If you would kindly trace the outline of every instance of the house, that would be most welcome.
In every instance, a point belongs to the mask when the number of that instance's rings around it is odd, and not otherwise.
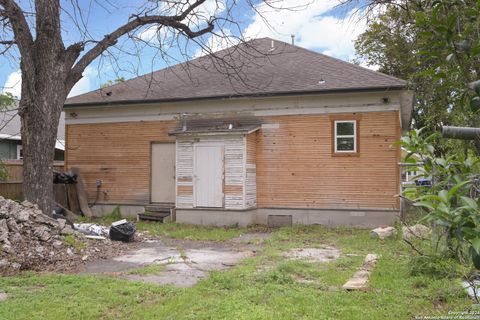
[[[277,225],[293,223],[367,226],[391,223],[399,216],[400,149],[392,145],[409,125],[413,96],[402,80],[289,44],[263,37],[220,51],[214,56],[208,55],[111,86],[68,99],[64,107],[66,115],[66,167],[77,167],[85,179],[89,201],[96,201],[96,213],[107,212],[119,204],[123,214],[133,214],[153,204],[174,207],[177,222],[197,224],[230,225],[266,224]]]
[[[21,121],[16,105],[14,107],[0,111],[0,196],[11,199],[23,200],[23,152],[21,134]],[[65,150],[64,131],[65,129],[64,116],[63,112],[59,124],[54,158],[53,169],[60,172],[64,171],[64,154]],[[63,188],[61,192],[65,192]]]
[[[0,160],[20,160],[23,158],[22,153],[21,130],[21,121],[16,109],[9,109],[0,111]],[[64,161],[65,139],[64,131],[65,133],[64,112],[62,114],[58,128],[57,139],[55,147],[55,161]]]

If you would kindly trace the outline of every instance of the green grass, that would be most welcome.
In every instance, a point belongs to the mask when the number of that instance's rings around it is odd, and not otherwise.
[[[422,276],[411,276],[409,263],[410,251],[401,241],[370,239],[368,230],[335,229],[296,226],[276,231],[266,242],[264,250],[254,257],[245,260],[235,268],[220,272],[215,272],[192,288],[186,289],[132,282],[110,277],[85,275],[42,275],[30,273],[23,276],[0,278],[0,290],[8,292],[9,298],[0,304],[1,319],[244,319],[411,319],[416,316],[433,316],[448,315],[448,311],[464,311],[474,307],[461,288],[459,279],[438,279]],[[322,245],[333,245],[342,250],[342,256],[339,260],[328,263],[312,263],[296,260],[286,260],[282,255],[288,249],[302,247],[318,247]],[[340,289],[341,285],[360,267],[367,252],[381,255],[370,279],[370,290],[366,292],[347,292]],[[162,231],[187,237],[186,229],[182,227],[182,231],[167,229]],[[214,230],[197,227],[189,231],[211,234]],[[299,283],[298,279],[308,280],[308,283]],[[222,234],[226,232],[223,228],[216,231]]]
[[[141,276],[150,275],[160,275],[162,271],[163,271],[165,266],[162,264],[155,263],[150,265],[149,265],[139,268],[134,269],[128,272],[128,274],[141,275]]]
[[[112,210],[113,211],[100,217],[95,217],[91,218],[84,216],[79,217],[79,223],[95,223],[106,226],[110,226],[113,222],[123,219],[120,212],[120,208],[116,206],[116,208]]]
[[[162,223],[153,221],[134,221],[137,231],[143,232],[146,231],[152,236],[161,237],[166,237],[176,239],[190,240],[207,241],[225,241],[236,237],[248,231],[264,230],[264,228],[257,226],[246,228],[240,228],[236,226],[220,227],[210,227],[182,224],[171,222]],[[106,226],[110,226],[112,222],[124,219],[121,215],[118,207],[111,212],[101,217],[89,218],[85,217],[81,217],[80,222],[87,223],[95,223]]]
[[[71,247],[78,251],[85,248],[86,246],[86,244],[77,239],[74,235],[70,234],[63,237],[63,244],[66,246]]]
[[[148,231],[149,235],[179,239],[205,241],[226,241],[247,232],[247,228],[240,228],[235,226],[227,227],[209,227],[175,223],[171,222],[166,223],[150,222],[140,221],[136,223],[137,231]]]

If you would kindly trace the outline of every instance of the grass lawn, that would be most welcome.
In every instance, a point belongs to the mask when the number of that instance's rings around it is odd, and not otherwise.
[[[168,223],[161,223],[140,221],[135,223],[138,231],[148,231],[149,235],[179,239],[205,241],[223,241],[231,239],[247,232],[248,228],[226,227],[203,227],[194,225],[180,224],[170,222]]]
[[[433,279],[429,277],[413,277],[409,275],[408,259],[410,251],[401,241],[395,240],[382,241],[370,238],[367,230],[341,229],[330,229],[318,226],[314,227],[295,226],[274,232],[258,255],[227,271],[215,272],[192,288],[181,289],[168,286],[158,286],[126,281],[107,276],[39,274],[26,274],[22,276],[0,278],[0,291],[6,291],[9,296],[7,300],[0,303],[0,319],[238,319],[410,319],[416,316],[448,315],[449,311],[464,311],[475,307],[460,287],[460,280],[442,279]],[[342,251],[342,258],[332,263],[311,263],[287,260],[281,254],[291,248],[322,246],[320,245],[334,245]],[[367,253],[378,253],[380,258],[370,280],[371,291],[366,292],[345,292],[339,288],[359,267]],[[193,228],[177,225],[176,235],[196,239],[194,233],[201,232],[202,228]],[[162,272],[157,268],[152,266],[153,270],[143,269],[139,273]]]
[[[249,231],[254,231],[260,227],[241,228],[235,227],[201,227],[194,225],[181,224],[170,222],[166,223],[162,223],[143,221],[135,222],[137,230],[141,232],[146,231],[152,236],[169,237],[167,238],[204,241],[224,241],[238,236]],[[111,225],[112,222],[123,219],[118,209],[114,209],[111,213],[99,218],[90,218],[82,217],[79,222],[96,223],[107,226]]]

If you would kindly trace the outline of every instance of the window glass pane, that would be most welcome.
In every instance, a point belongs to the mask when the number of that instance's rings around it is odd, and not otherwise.
[[[337,151],[354,151],[354,139],[353,137],[351,138],[337,138]]]
[[[337,135],[354,135],[354,123],[352,122],[340,122],[342,123],[337,123]]]

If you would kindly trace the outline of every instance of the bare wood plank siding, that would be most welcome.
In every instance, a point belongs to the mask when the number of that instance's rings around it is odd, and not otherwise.
[[[224,139],[225,151],[225,184],[224,188],[225,202],[225,209],[244,209],[243,197],[244,177],[244,143],[243,136],[238,136],[236,137],[229,137]]]
[[[257,203],[256,194],[257,190],[256,175],[256,149],[258,136],[258,131],[249,134],[246,138],[246,152],[245,185],[245,208],[255,207]]]
[[[269,129],[262,129],[258,136],[257,153],[257,207],[309,208],[367,208],[398,209],[398,199],[393,196],[398,193],[399,184],[398,157],[398,148],[390,146],[400,138],[398,111],[391,112],[379,112],[363,113],[360,122],[360,155],[356,157],[332,157],[331,147],[332,139],[331,121],[327,115],[281,116],[263,118],[264,122],[280,124],[277,130],[274,125]]]
[[[176,167],[177,189],[177,207],[182,208],[191,208],[194,206],[193,199],[193,168],[194,164],[193,155],[193,140],[177,139],[177,162]]]
[[[175,138],[168,135],[168,131],[172,131],[177,121],[149,121],[145,122],[108,123],[98,124],[78,124],[66,126],[67,138],[67,168],[78,167],[86,182],[86,187],[89,201],[94,201],[96,196],[95,180],[100,178],[103,182],[99,199],[99,203],[133,203],[144,204],[150,202],[151,142],[174,142]]]
[[[399,173],[397,164],[399,155],[398,149],[390,145],[401,137],[398,111],[362,113],[360,124],[360,155],[356,157],[331,157],[331,122],[328,115],[296,115],[263,117],[262,121],[270,125],[254,134],[247,135],[246,147],[243,137],[225,139],[225,208],[236,209],[252,206],[256,203],[257,207],[312,208],[398,208],[398,199],[393,196],[398,193]],[[150,195],[150,145],[151,141],[172,142],[176,139],[167,135],[176,125],[176,121],[149,121],[145,122],[85,124],[67,125],[67,168],[79,167],[86,181],[89,201],[94,201],[96,194],[95,179],[103,180],[99,203],[148,203]],[[177,206],[185,208],[193,207],[193,145],[193,139],[187,140],[179,138],[177,142]]]
[[[224,147],[224,168],[225,172],[224,179],[224,207],[228,209],[244,209],[244,199],[243,195],[244,187],[244,143],[243,136],[236,136],[234,137],[220,137],[216,139],[209,138],[205,139],[201,137],[197,138],[200,142],[209,141],[221,142]],[[177,145],[177,207],[184,208],[191,208],[195,207],[193,193],[193,187],[194,163],[194,138],[189,137],[187,138],[178,138]]]

